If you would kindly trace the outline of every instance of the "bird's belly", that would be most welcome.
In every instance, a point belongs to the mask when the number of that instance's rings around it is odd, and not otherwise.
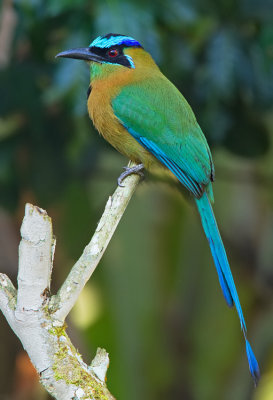
[[[99,93],[93,89],[88,99],[87,105],[89,114],[96,128],[103,137],[115,148],[121,153],[133,161],[139,163],[143,163],[145,167],[149,169],[153,164],[157,162],[156,158],[137,142],[120,122],[114,114],[109,97]]]

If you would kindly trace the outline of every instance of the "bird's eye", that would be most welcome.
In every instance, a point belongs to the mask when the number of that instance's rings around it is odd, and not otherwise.
[[[110,57],[114,57],[118,56],[119,53],[117,49],[112,49],[108,51],[107,55]]]

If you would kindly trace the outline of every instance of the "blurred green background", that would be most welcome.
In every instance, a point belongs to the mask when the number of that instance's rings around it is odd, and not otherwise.
[[[46,209],[53,219],[57,245],[52,291],[56,291],[92,235],[108,197],[116,188],[116,180],[127,161],[99,137],[87,115],[86,94],[89,83],[89,72],[86,63],[72,60],[55,60],[55,54],[66,49],[86,46],[97,36],[112,32],[134,36],[151,53],[162,69],[188,99],[211,146],[216,168],[215,197],[215,212],[231,264],[248,327],[250,340],[261,367],[262,377],[259,387],[255,391],[248,369],[243,340],[236,312],[226,307],[207,243],[196,210],[175,191],[166,185],[153,182],[148,177],[138,188],[100,264],[79,300],[68,321],[70,337],[87,362],[91,361],[98,346],[107,348],[111,360],[108,376],[108,387],[119,400],[155,399],[214,400],[273,400],[273,77],[273,6],[271,0],[155,0],[149,3],[143,0],[58,0],[2,0],[0,20],[0,270],[16,280],[19,231],[26,201]],[[47,399],[47,395],[37,387],[36,377],[21,349],[21,344],[0,315],[0,399],[11,400]]]

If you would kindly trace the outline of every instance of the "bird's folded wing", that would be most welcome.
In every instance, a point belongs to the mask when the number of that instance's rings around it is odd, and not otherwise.
[[[214,173],[210,151],[206,140],[200,128],[190,107],[184,98],[176,88],[167,80],[167,79],[161,78],[145,80],[137,84],[124,87],[117,97],[112,100],[112,105],[114,113],[123,125],[134,138],[144,147],[149,151],[163,164],[170,169],[173,173],[196,197],[200,197],[204,191],[204,187],[209,183]]]

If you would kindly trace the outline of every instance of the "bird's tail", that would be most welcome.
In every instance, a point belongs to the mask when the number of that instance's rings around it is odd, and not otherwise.
[[[250,371],[256,385],[259,379],[260,373],[258,364],[247,338],[247,330],[242,310],[237,292],[227,257],[214,214],[210,202],[206,193],[199,199],[195,199],[205,233],[209,243],[222,290],[226,301],[229,307],[231,307],[235,304],[244,336],[246,345],[246,350]]]

